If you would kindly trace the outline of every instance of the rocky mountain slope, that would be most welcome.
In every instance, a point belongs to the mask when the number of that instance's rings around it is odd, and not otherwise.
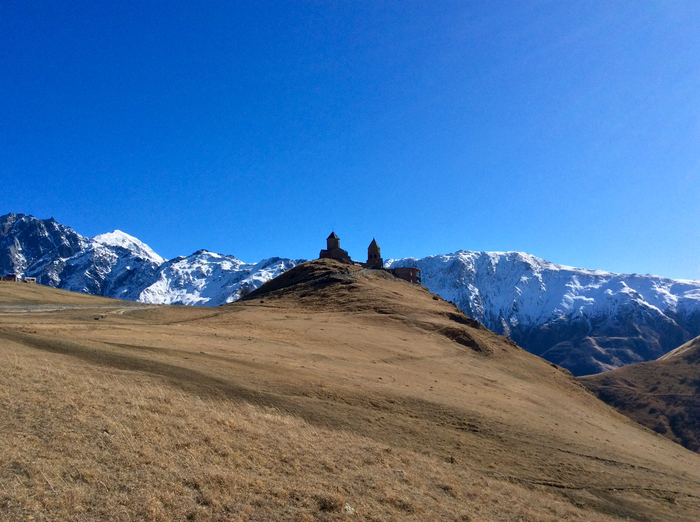
[[[138,297],[140,289],[148,285],[164,260],[139,240],[120,231],[99,235],[92,239],[79,235],[69,227],[57,223],[53,218],[42,220],[21,214],[8,214],[0,218],[0,272],[38,278],[38,282],[45,285],[83,293],[134,300]]]
[[[576,375],[593,374],[632,363],[653,360],[700,334],[700,281],[675,280],[651,275],[625,275],[558,265],[525,253],[515,252],[482,252],[460,251],[451,254],[415,259],[388,260],[387,267],[414,266],[421,269],[423,284],[432,291],[453,302],[468,314],[496,332],[507,335],[530,352],[569,369]]]
[[[42,284],[56,286],[60,281],[60,269],[46,270],[47,265],[54,263],[58,259],[69,259],[75,254],[84,250],[88,247],[90,241],[74,232],[71,228],[57,223],[54,219],[38,220],[31,216],[26,216],[22,214],[8,214],[0,217],[0,270],[1,274],[14,273],[30,276],[39,275]],[[41,278],[45,269],[48,273]]]
[[[162,264],[149,285],[140,292],[136,300],[147,303],[162,304],[175,304],[217,306],[237,300],[246,289],[253,290],[301,262],[277,257],[264,260],[254,264],[245,263],[232,256],[220,255],[203,249],[189,256],[176,258]]]
[[[386,267],[415,266],[421,269],[424,285],[494,331],[508,336],[529,351],[570,370],[576,375],[593,374],[632,363],[653,360],[700,334],[700,282],[678,280],[646,275],[624,275],[557,265],[525,253],[460,251],[452,254],[387,261]],[[85,293],[151,303],[215,306],[230,302],[303,261],[272,257],[256,263],[245,263],[235,257],[201,250],[190,255],[166,261],[138,239],[119,231],[87,238],[52,219],[42,220],[20,214],[0,216],[0,272],[37,277],[41,284]]]
[[[700,453],[700,336],[655,361],[635,364],[597,375],[584,377],[580,380],[601,399],[631,418],[693,451]]]
[[[238,298],[244,286],[252,290],[300,261],[272,258],[253,264],[245,263],[232,256],[225,256],[201,250],[191,255],[167,261],[138,239],[118,230],[90,238],[85,237],[51,219],[40,220],[23,214],[8,214],[0,218],[0,272],[38,278],[38,283],[58,288],[96,295],[150,303],[205,305],[214,306],[233,301]]]

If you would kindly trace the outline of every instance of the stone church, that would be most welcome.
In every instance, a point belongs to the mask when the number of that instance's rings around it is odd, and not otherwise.
[[[334,259],[338,261],[350,264],[354,264],[347,251],[340,248],[340,238],[333,232],[327,237],[327,249],[320,251],[319,258],[327,258]]]
[[[421,284],[420,268],[404,267],[389,269],[385,269],[380,247],[374,238],[368,248],[368,255],[366,263],[355,262],[350,257],[347,251],[340,248],[340,239],[334,231],[327,237],[327,248],[320,251],[319,258],[333,259],[344,263],[362,266],[368,269],[379,270],[384,270],[391,273],[396,277],[415,284]]]

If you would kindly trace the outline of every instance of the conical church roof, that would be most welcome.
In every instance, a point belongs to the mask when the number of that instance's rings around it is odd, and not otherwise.
[[[379,246],[374,238],[373,239],[368,248],[379,248]]]
[[[336,235],[334,231],[328,236],[327,240],[328,239],[338,239],[340,238]]]

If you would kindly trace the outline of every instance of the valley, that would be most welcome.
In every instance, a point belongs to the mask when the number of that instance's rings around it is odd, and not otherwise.
[[[700,452],[700,379],[698,369],[700,362],[700,336],[654,361],[636,364],[601,374],[584,377],[580,380],[602,400],[643,425],[696,452]]]

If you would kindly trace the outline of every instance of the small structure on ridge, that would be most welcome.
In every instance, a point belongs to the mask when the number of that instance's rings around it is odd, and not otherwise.
[[[340,240],[334,231],[327,237],[327,249],[320,251],[319,258],[327,258],[334,259],[338,261],[350,264],[353,264],[353,262],[348,253],[348,252],[340,248]]]
[[[421,273],[420,269],[412,267],[396,267],[398,268],[387,269],[396,277],[405,280],[411,283],[417,284],[421,284]]]
[[[368,248],[368,257],[366,267],[372,269],[383,269],[383,260],[381,257],[381,250],[374,237],[371,243]]]
[[[327,239],[327,248],[320,251],[319,258],[333,259],[344,263],[362,266],[368,269],[377,270],[383,270],[390,273],[396,277],[414,284],[421,284],[421,276],[420,269],[413,267],[402,267],[387,269],[384,268],[384,262],[381,256],[381,249],[374,238],[368,248],[368,255],[366,263],[355,262],[350,257],[347,251],[340,248],[340,239],[333,231]]]

